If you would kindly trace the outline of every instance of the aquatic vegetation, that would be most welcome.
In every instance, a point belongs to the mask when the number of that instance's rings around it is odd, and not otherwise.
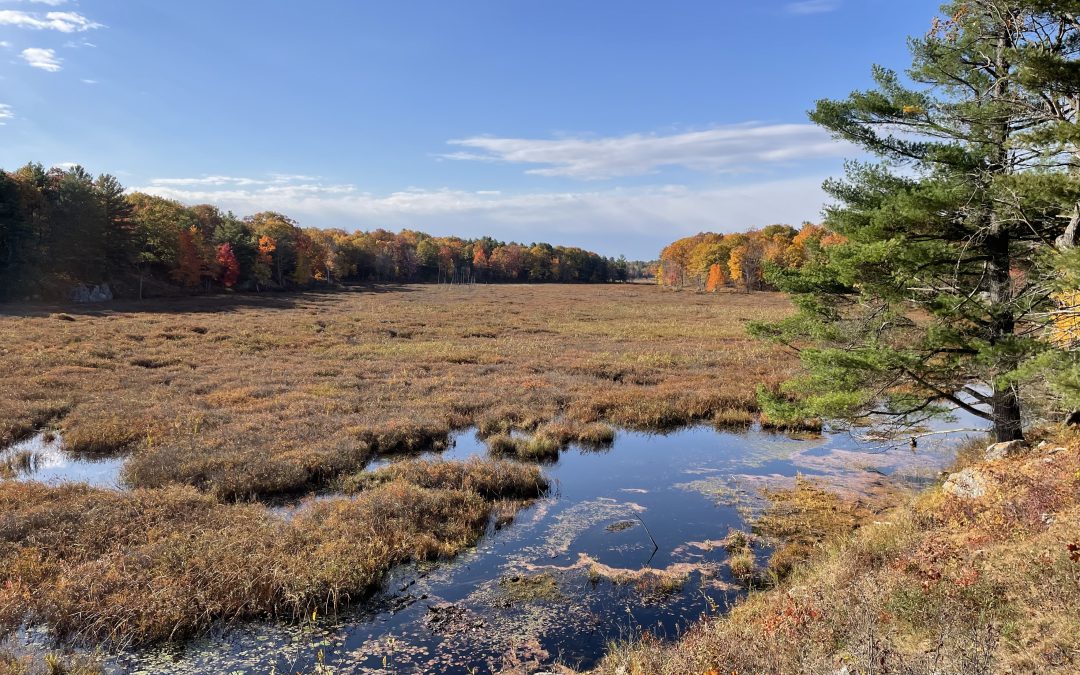
[[[710,475],[694,480],[676,484],[676,488],[699,493],[713,500],[720,505],[732,506],[748,521],[765,508],[766,501],[761,490],[770,487],[780,487],[792,484],[794,479],[786,476],[774,475],[758,476],[747,474],[737,475]]]
[[[749,584],[753,580],[757,573],[757,562],[752,550],[747,547],[730,553],[727,563],[733,577],[745,583]]]
[[[499,586],[503,591],[510,602],[524,602],[551,601],[560,599],[562,595],[555,577],[551,572],[543,572],[536,574],[517,574],[508,576],[499,580]]]
[[[105,672],[101,664],[101,659],[94,655],[78,654],[68,654],[57,652],[48,652],[42,655],[34,654],[22,654],[15,650],[9,650],[0,646],[0,672],[4,675],[101,675]]]
[[[397,462],[371,472],[363,472],[343,478],[338,485],[342,492],[354,493],[390,482],[401,480],[430,489],[448,489],[472,491],[487,499],[528,499],[538,497],[548,489],[548,482],[538,467],[504,460],[485,460],[474,458],[464,462],[450,462],[438,460],[413,460]]]
[[[866,505],[858,501],[844,499],[819,484],[800,476],[791,488],[768,490],[764,493],[767,503],[763,513],[754,521],[754,532],[772,539],[779,543],[769,562],[769,570],[775,577],[783,578],[814,555],[816,547],[850,533],[874,515]]]
[[[584,531],[605,521],[614,520],[623,520],[645,511],[645,507],[633,502],[616,500],[608,498],[600,498],[575,504],[556,515],[555,521],[546,533],[544,546],[549,555],[564,554],[568,552],[575,539]]]
[[[663,568],[644,567],[636,568],[615,567],[600,562],[589,553],[580,552],[575,563],[568,566],[548,565],[533,565],[529,568],[534,571],[553,571],[566,572],[576,570],[583,570],[592,582],[606,581],[621,585],[633,585],[637,591],[644,595],[673,593],[681,589],[690,579],[691,575],[696,573],[704,579],[713,579],[719,575],[719,565],[711,562],[690,563],[686,562],[675,562]]]
[[[712,424],[718,428],[725,429],[746,429],[752,426],[757,420],[758,416],[751,410],[740,408],[726,408],[715,412],[711,420]]]
[[[536,435],[529,437],[515,436],[508,434],[496,434],[486,439],[491,454],[495,456],[508,456],[523,460],[528,460],[541,462],[557,460],[561,449],[559,442],[544,436]]]

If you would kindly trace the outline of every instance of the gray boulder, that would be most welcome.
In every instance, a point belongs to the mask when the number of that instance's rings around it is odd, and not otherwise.
[[[942,487],[944,492],[961,499],[975,499],[981,497],[986,493],[987,485],[987,478],[976,469],[970,467],[949,475]]]
[[[995,443],[987,447],[985,453],[985,459],[988,461],[993,461],[1022,454],[1028,449],[1028,444],[1022,440],[1011,441]]]

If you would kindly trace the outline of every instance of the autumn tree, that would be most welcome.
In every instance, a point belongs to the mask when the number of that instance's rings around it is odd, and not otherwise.
[[[738,287],[748,292],[757,290],[763,281],[764,265],[764,245],[757,233],[750,233],[743,238],[741,242],[731,250],[728,264],[731,278]]]
[[[472,267],[474,274],[477,278],[482,278],[489,266],[489,262],[487,254],[482,245],[474,244],[474,251],[472,261]]]
[[[226,288],[232,288],[236,284],[240,277],[240,265],[229,243],[222,243],[217,248],[217,262],[219,269],[219,274],[218,279]]]
[[[454,237],[434,237],[412,229],[395,232],[381,229],[365,232],[300,227],[285,214],[266,211],[241,219],[210,204],[190,206],[147,193],[128,193],[113,175],[93,176],[81,167],[48,169],[33,162],[13,172],[0,171],[0,300],[34,294],[56,297],[69,293],[74,284],[112,282],[116,291],[143,297],[146,287],[153,293],[174,285],[192,289],[217,283],[240,289],[265,287],[273,282],[280,289],[307,285],[314,280],[413,281],[470,280],[474,264],[486,281],[548,281],[602,283],[630,275],[630,269],[645,270],[646,263],[622,263],[579,248],[497,241],[489,236],[471,240]]]
[[[304,232],[297,232],[294,237],[295,262],[290,278],[293,283],[301,286],[309,283],[313,276],[313,272],[317,269],[313,243]]]
[[[498,247],[492,251],[490,262],[491,267],[495,269],[503,280],[510,281],[517,281],[525,269],[525,254],[523,248],[515,243]]]
[[[284,288],[288,277],[294,274],[297,260],[297,240],[300,230],[294,221],[284,214],[269,211],[257,213],[245,219],[250,230],[257,236],[268,236],[273,243],[272,270],[273,277],[279,287]],[[263,281],[263,285],[269,282]]]
[[[275,240],[271,237],[267,235],[259,235],[257,243],[257,251],[253,271],[253,276],[257,285],[265,286],[270,284],[274,262],[273,255],[277,248]]]
[[[179,231],[178,237],[176,265],[171,274],[174,280],[188,287],[195,287],[199,285],[208,271],[205,259],[203,235],[196,226]]]
[[[726,279],[722,267],[719,263],[714,263],[710,268],[705,288],[707,292],[713,293],[726,284]]]

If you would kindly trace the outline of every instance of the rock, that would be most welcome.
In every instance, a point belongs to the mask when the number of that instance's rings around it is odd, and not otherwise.
[[[96,303],[110,301],[114,298],[113,292],[107,283],[91,286],[81,284],[71,291],[71,301],[78,303]]]
[[[989,461],[999,460],[1004,458],[1016,456],[1022,454],[1028,447],[1027,441],[1019,440],[995,443],[987,447],[985,453],[985,459]]]
[[[944,492],[961,499],[975,499],[983,496],[986,492],[987,482],[985,476],[975,468],[967,468],[949,475],[942,487]]]

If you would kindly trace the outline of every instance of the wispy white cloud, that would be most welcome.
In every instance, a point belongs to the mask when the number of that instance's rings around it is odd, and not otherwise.
[[[95,85],[99,83],[97,80],[91,79],[81,79],[80,81],[85,84],[90,85]]]
[[[227,185],[238,186],[247,186],[260,185],[265,183],[265,181],[256,179],[226,176],[205,176],[196,178],[155,178],[150,181],[150,185],[159,187],[210,186],[223,186]]]
[[[6,124],[6,121],[15,118],[14,112],[11,106],[7,104],[0,104],[0,125]]]
[[[732,231],[779,222],[797,223],[817,218],[825,199],[820,187],[822,179],[815,177],[706,188],[667,185],[587,191],[508,193],[496,190],[412,189],[383,194],[368,193],[348,184],[297,182],[252,185],[192,183],[190,179],[154,179],[147,186],[131,188],[191,204],[207,202],[244,214],[270,209],[287,213],[305,225],[351,227],[416,227],[435,234],[494,235],[507,238],[587,244],[603,251],[649,257],[675,237],[703,230]],[[626,246],[620,252],[611,246]]]
[[[312,176],[291,174],[271,173],[265,178],[239,177],[233,176],[211,175],[196,177],[162,178],[155,178],[150,181],[151,186],[160,187],[220,187],[229,186],[238,187],[261,186],[270,186],[319,181],[318,177]]]
[[[21,56],[26,63],[32,67],[44,70],[50,72],[56,72],[61,70],[62,59],[56,56],[55,50],[51,49],[37,48],[28,48],[21,51]]]
[[[65,33],[82,32],[103,27],[103,25],[75,12],[52,12],[40,13],[21,10],[0,10],[0,26],[6,25],[35,30],[54,30]]]
[[[11,48],[11,43],[7,41],[0,41],[0,48],[5,49]]]
[[[794,2],[790,2],[785,6],[785,10],[790,14],[801,15],[825,13],[837,10],[841,4],[841,0],[801,0]]]
[[[851,151],[848,147],[831,139],[827,133],[815,126],[807,124],[774,124],[746,123],[667,135],[645,134],[595,138],[573,137],[549,139],[503,138],[481,136],[452,140],[447,143],[467,150],[441,155],[445,159],[538,165],[525,172],[545,176],[564,176],[582,179],[598,179],[654,173],[664,167],[682,167],[698,171],[729,172],[758,170],[762,165],[783,163],[812,158],[840,156]]]

